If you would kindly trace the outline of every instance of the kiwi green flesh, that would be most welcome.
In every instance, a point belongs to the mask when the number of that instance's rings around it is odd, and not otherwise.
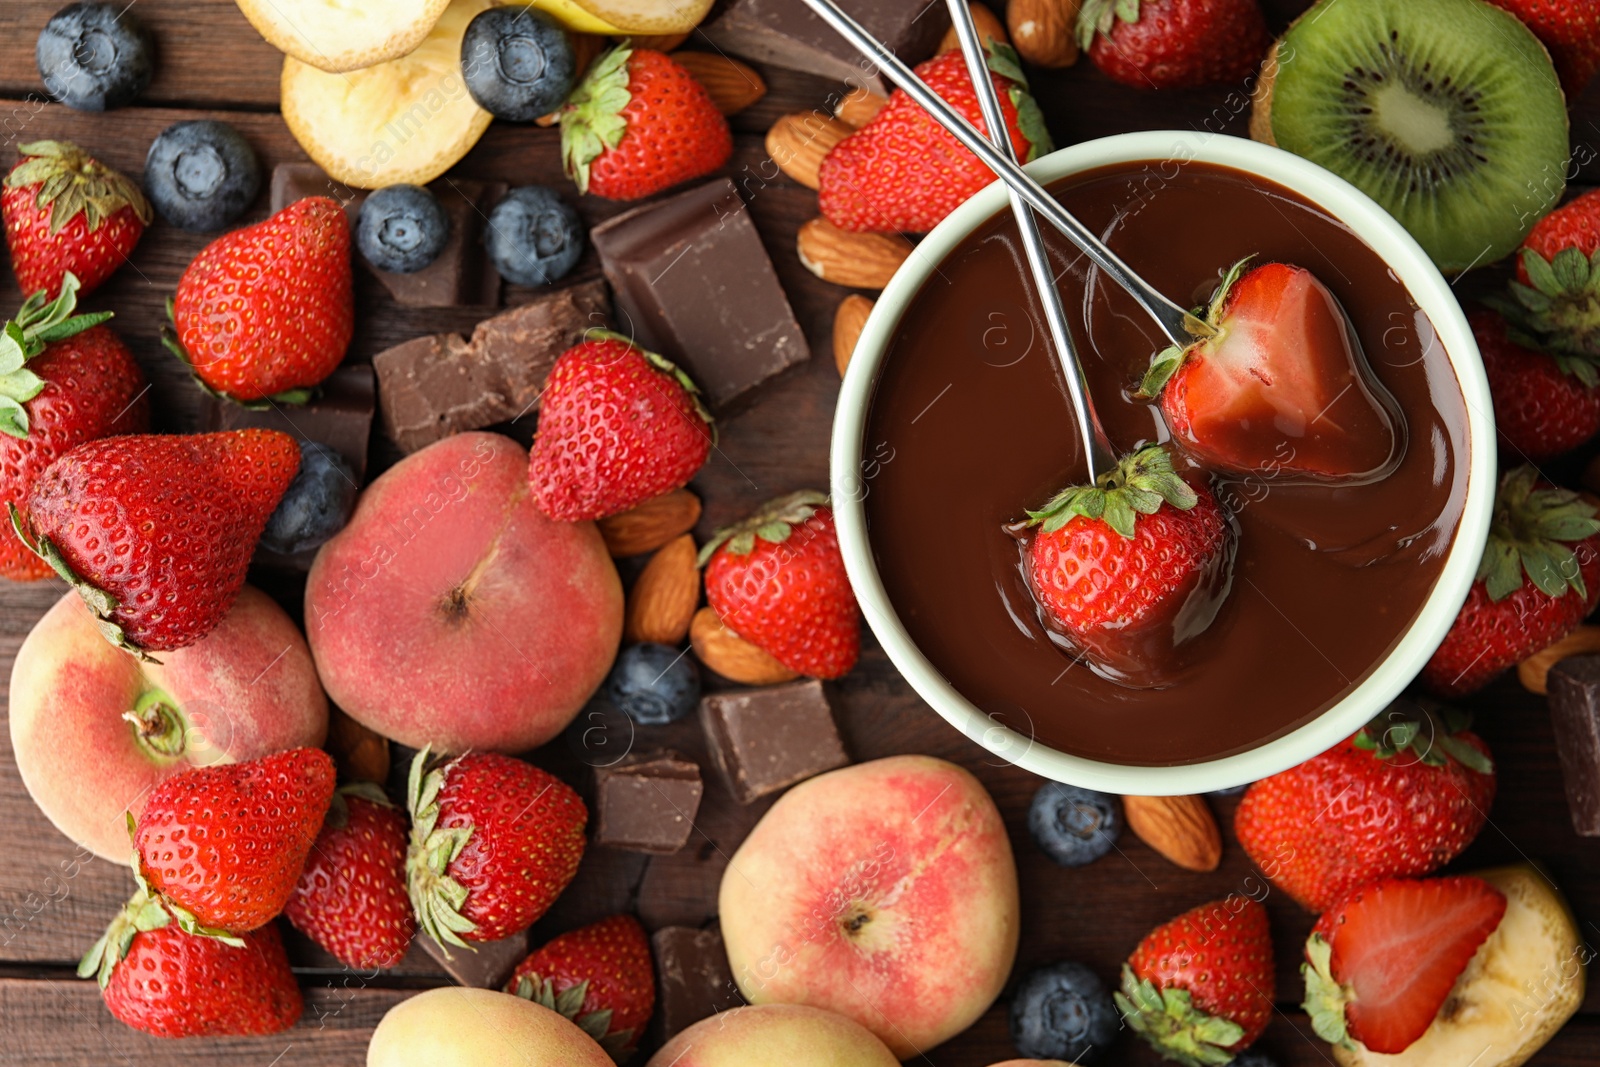
[[[1568,157],[1566,104],[1547,52],[1518,19],[1480,0],[1322,0],[1291,27],[1278,48],[1278,66],[1271,99],[1270,129],[1277,144],[1342,176],[1386,208],[1418,241],[1441,270],[1453,273],[1501,258],[1515,249],[1535,222],[1556,204],[1564,187]]]

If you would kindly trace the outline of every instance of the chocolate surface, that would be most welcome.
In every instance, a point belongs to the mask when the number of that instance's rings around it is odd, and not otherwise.
[[[532,943],[528,930],[515,935],[497,941],[473,943],[472,949],[441,945],[425,934],[419,934],[417,939],[425,950],[458,985],[488,989],[502,989],[517,965],[532,952]]]
[[[704,696],[699,713],[715,763],[737,801],[746,804],[813,776],[849,763],[821,682],[815,679],[783,685],[733,690]]]
[[[702,1019],[742,1003],[730,969],[720,928],[701,929],[679,926],[658,929],[651,938],[657,985],[657,999],[651,1027],[654,1037],[663,1042]]]
[[[595,768],[595,844],[633,851],[670,854],[682,848],[691,836],[704,789],[698,764],[673,751],[632,753],[614,765]]]
[[[1569,810],[1574,830],[1582,836],[1600,837],[1600,655],[1582,655],[1564,659],[1551,668],[1547,680],[1550,712]]]
[[[718,47],[736,55],[849,82],[885,95],[891,90],[886,80],[838,34],[800,0],[728,0],[717,17],[699,30]],[[913,65],[929,57],[950,24],[947,7],[938,0],[844,0],[841,7],[902,60]]]
[[[1413,621],[1440,574],[1464,504],[1467,467],[1465,406],[1458,383],[1431,325],[1378,255],[1345,227],[1287,189],[1228,169],[1198,163],[1153,162],[1097,170],[1056,184],[1058,199],[1158,288],[1181,302],[1202,303],[1230,264],[1248,254],[1307,267],[1330,288],[1348,311],[1375,375],[1397,398],[1409,429],[1405,455],[1392,475],[1372,485],[1349,487],[1271,484],[1263,478],[1217,480],[1212,485],[1240,526],[1231,592],[1188,663],[1166,689],[1131,689],[1101,677],[1049,640],[1019,567],[1018,544],[1001,529],[1084,475],[1071,410],[1009,213],[984,225],[944,261],[909,306],[875,384],[864,445],[869,538],[889,599],[918,648],[958,691],[999,722],[1062,751],[1131,765],[1191,763],[1248,749],[1290,731],[1328,708],[1370,673]],[[1132,397],[1153,353],[1166,343],[1136,305],[1054,232],[1046,232],[1099,414],[1119,451],[1168,436],[1157,408]]]

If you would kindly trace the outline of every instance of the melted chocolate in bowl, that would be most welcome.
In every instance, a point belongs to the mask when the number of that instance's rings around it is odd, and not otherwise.
[[[1467,411],[1457,379],[1430,323],[1379,256],[1341,223],[1282,186],[1226,167],[1168,161],[1105,167],[1054,183],[1052,193],[1158,289],[1180,300],[1203,303],[1229,264],[1251,254],[1309,268],[1334,292],[1350,316],[1374,372],[1397,400],[1406,420],[1406,454],[1388,478],[1364,486],[1276,485],[1263,478],[1217,480],[1212,485],[1239,525],[1231,594],[1168,686],[1136,690],[1102,677],[1053,640],[1039,619],[1019,565],[1017,544],[1002,528],[1083,475],[1071,409],[1009,212],[983,225],[940,265],[907,307],[874,386],[862,454],[876,460],[864,507],[876,567],[900,620],[923,654],[965,698],[998,722],[1068,754],[1128,765],[1174,765],[1221,758],[1286,734],[1338,702],[1384,659],[1419,613],[1442,570],[1467,497]],[[1119,451],[1168,436],[1156,407],[1131,396],[1162,337],[1135,304],[1056,234],[1046,230],[1070,316],[1081,308],[1079,346],[1102,422]]]

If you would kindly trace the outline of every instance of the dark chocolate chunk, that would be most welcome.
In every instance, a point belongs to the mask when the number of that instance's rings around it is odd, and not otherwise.
[[[821,682],[812,680],[785,685],[723,692],[705,696],[699,710],[712,755],[734,797],[744,805],[823,772],[849,763]]]
[[[525,930],[520,933],[498,941],[474,942],[471,949],[441,945],[425,934],[420,934],[417,939],[425,950],[458,985],[497,990],[502,988],[516,967],[532,950],[530,933]]]
[[[375,386],[373,368],[364,365],[344,364],[321,383],[314,399],[303,405],[273,404],[265,409],[251,409],[209,393],[205,393],[198,425],[202,433],[245,428],[265,428],[283,431],[301,440],[315,441],[332,447],[348,462],[359,480],[363,479],[367,463],[369,441],[375,406]]]
[[[724,178],[628,211],[597,226],[590,234],[616,298],[619,330],[685,367],[714,408],[724,407],[752,388],[809,357],[809,348],[742,199],[731,181]]]
[[[408,275],[384,272],[365,264],[382,282],[396,302],[407,307],[498,306],[500,299],[500,278],[484,250],[481,233],[490,208],[507,193],[507,184],[459,178],[442,178],[429,185],[449,221],[452,236],[432,265]],[[271,183],[271,208],[273,212],[308,196],[328,196],[344,204],[353,228],[367,193],[338,183],[312,163],[284,163],[274,168]],[[356,260],[365,263],[359,253],[352,253]]]
[[[415,451],[449,435],[519,418],[535,409],[546,378],[557,357],[580,340],[587,329],[609,326],[611,308],[604,283],[594,280],[550,293],[481,322],[469,341],[453,333],[416,338],[373,357],[385,432],[405,451]]]
[[[720,930],[715,926],[704,930],[680,926],[671,926],[656,930],[651,939],[657,982],[657,999],[652,1029],[658,1031],[659,1040],[666,1041],[700,1020],[743,1003],[732,975]]]
[[[614,765],[595,768],[596,829],[593,843],[633,851],[670,854],[682,848],[690,837],[703,792],[699,765],[677,753],[669,752],[633,753]]]
[[[717,17],[698,30],[721,49],[740,56],[851,83],[887,96],[890,86],[876,68],[800,0],[728,0]],[[950,24],[947,6],[939,0],[842,0],[841,7],[879,41],[885,43],[899,58],[912,66],[931,56]]]
[[[1600,837],[1600,655],[1589,654],[1570,657],[1560,661],[1549,671],[1547,682],[1550,711],[1570,815],[1574,829],[1581,836]]]

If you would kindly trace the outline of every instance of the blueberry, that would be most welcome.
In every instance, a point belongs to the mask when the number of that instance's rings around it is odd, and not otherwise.
[[[36,41],[36,62],[46,90],[52,98],[72,108],[89,111],[102,111],[132,103],[149,85],[154,74],[153,41],[148,31],[126,11],[130,4],[73,3],[54,14]]]
[[[678,721],[688,715],[698,704],[700,693],[699,676],[691,658],[678,649],[657,643],[644,643],[625,648],[619,656],[605,684],[606,697],[618,708],[640,725],[659,725]]]
[[[485,240],[490,258],[501,275],[515,285],[533,286],[550,284],[567,274],[578,263],[584,248],[584,227],[576,211],[549,188],[530,185],[511,190],[492,210],[489,216]]]
[[[398,184],[380,189],[367,198],[360,211],[356,234],[358,247],[365,258],[380,271],[402,274],[422,270],[436,260],[450,238],[450,221],[433,193],[418,185]]]
[[[301,460],[299,469],[276,509],[269,518],[260,543],[267,550],[288,555],[319,547],[344,527],[355,505],[358,487],[353,470],[343,457],[327,445],[314,442],[300,441]]]
[[[1107,794],[1057,782],[1048,782],[1036,792],[1029,810],[1028,827],[1038,845],[1052,860],[1064,866],[1080,866],[1091,862],[1107,853],[1116,841],[1121,829],[1121,816],[1115,799]]]
[[[1243,1053],[1229,1061],[1228,1067],[1278,1067],[1277,1061],[1263,1053],[1252,1050]]]
[[[1111,996],[1099,978],[1087,967],[1077,962],[1062,962],[1031,971],[1020,981],[1010,1007],[1010,1034],[1017,1051],[1024,1057],[1087,1063],[1098,1057],[1116,1036],[1121,1023]]]
[[[144,182],[148,197],[163,219],[185,230],[203,232],[221,230],[237,219],[254,201],[261,187],[261,165],[255,152],[239,132],[227,123],[211,120],[183,121],[165,128],[152,143],[146,158]]]
[[[555,110],[568,96],[576,79],[576,62],[570,39],[553,17],[522,5],[484,10],[471,21],[461,42],[461,61],[466,88],[477,103],[498,118],[526,123]]]

